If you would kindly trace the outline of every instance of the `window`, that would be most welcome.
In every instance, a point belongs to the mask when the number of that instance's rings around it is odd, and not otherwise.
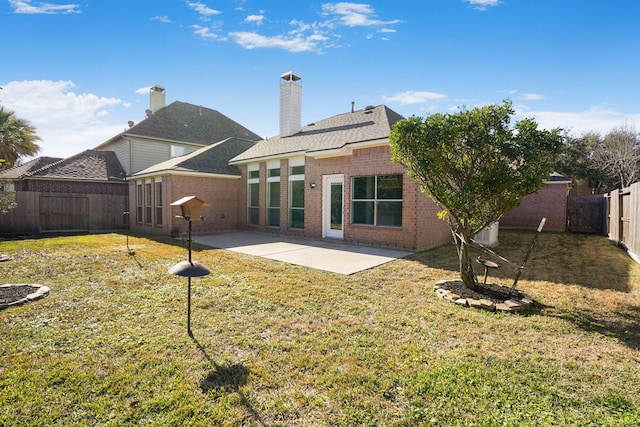
[[[248,219],[247,221],[249,225],[259,225],[259,172],[258,165],[250,165],[248,172]]]
[[[304,165],[294,165],[290,167],[289,182],[289,227],[302,229],[304,226],[304,193],[305,189],[304,180]]]
[[[186,154],[186,149],[184,146],[178,145],[171,145],[170,150],[171,148],[171,152],[170,154],[171,158],[182,156]]]
[[[280,174],[279,161],[267,165],[267,226],[280,227]]]
[[[136,222],[138,223],[142,223],[143,221],[143,190],[142,183],[137,183],[136,186]]]
[[[149,181],[149,183],[145,183],[145,220],[146,224],[152,224],[152,185]]]
[[[280,177],[280,168],[275,168],[271,169],[268,169],[268,176],[269,178]]]
[[[273,182],[268,182],[267,192],[268,198],[268,219],[267,223],[269,226],[278,227],[280,224],[280,181],[275,181]]]
[[[156,181],[155,184],[155,220],[156,225],[162,225],[163,221],[162,214],[163,204],[162,189],[162,181]]]
[[[352,223],[356,224],[380,226],[402,226],[402,175],[390,175],[386,176],[354,177],[352,181]]]
[[[305,169],[304,165],[300,166],[292,166],[290,169],[290,175],[304,175],[305,171]]]

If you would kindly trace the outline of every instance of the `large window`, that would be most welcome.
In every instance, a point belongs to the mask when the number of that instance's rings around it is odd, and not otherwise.
[[[152,224],[152,185],[150,182],[146,183],[145,184],[145,223],[148,224]]]
[[[155,184],[155,221],[156,225],[162,225],[163,221],[162,209],[163,209],[162,185],[162,181],[156,181]]]
[[[267,183],[267,226],[280,227],[280,174],[279,161],[277,167],[268,164]]]
[[[380,226],[402,226],[402,175],[389,175],[385,176],[354,177],[352,180],[352,223],[356,224]]]
[[[137,183],[136,186],[136,222],[138,223],[142,223],[143,221],[143,188],[142,183]]]
[[[248,225],[259,225],[259,172],[258,165],[250,166],[248,172]]]
[[[292,160],[290,163],[289,184],[289,227],[294,228],[304,228],[304,193],[305,189],[304,180],[304,165],[299,165]]]

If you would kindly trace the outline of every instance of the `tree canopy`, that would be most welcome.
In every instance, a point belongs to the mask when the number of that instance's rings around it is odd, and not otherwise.
[[[0,105],[0,158],[5,161],[0,165],[0,169],[13,167],[23,156],[32,156],[40,152],[40,147],[36,142],[42,139],[35,134],[35,129],[27,120],[21,119],[16,117],[14,112],[6,109]]]
[[[405,165],[409,175],[420,183],[423,192],[434,199],[443,210],[439,215],[448,221],[458,247],[461,277],[467,287],[475,288],[477,283],[469,257],[468,244],[475,234],[502,217],[504,213],[517,206],[524,197],[540,188],[553,170],[553,161],[562,144],[563,137],[560,128],[550,131],[538,129],[538,124],[531,118],[523,119],[511,126],[511,118],[515,113],[511,101],[505,101],[501,104],[494,104],[469,110],[464,108],[454,114],[435,114],[422,118],[414,116],[396,123],[389,138],[392,159]]]
[[[578,137],[567,135],[560,154],[557,158],[555,166],[556,171],[576,179],[589,180],[589,187],[598,194],[610,191],[616,188],[624,188],[640,179],[640,137],[634,128],[628,125],[623,125],[613,129],[603,137],[599,134],[594,132],[588,132]]]
[[[635,129],[630,126],[624,125],[614,129],[610,132],[597,144],[593,153],[593,157],[597,166],[602,173],[613,181],[621,188],[626,187],[640,179],[640,139]]]

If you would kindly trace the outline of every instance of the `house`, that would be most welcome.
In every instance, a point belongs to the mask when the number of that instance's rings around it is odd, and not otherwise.
[[[330,238],[352,243],[422,250],[452,240],[448,224],[437,218],[438,206],[421,192],[418,183],[407,175],[405,166],[391,161],[389,138],[393,124],[403,117],[384,105],[374,106],[338,115],[301,127],[301,77],[291,71],[281,76],[280,91],[280,135],[261,141],[229,161],[243,172],[240,187],[238,220],[239,228],[244,229],[316,238]]]
[[[99,145],[95,149],[114,152],[128,175],[132,174],[164,161],[190,153],[202,147],[230,138],[237,138],[256,141],[262,139],[258,135],[217,111],[204,107],[177,101],[165,106],[165,89],[161,86],[156,85],[150,88],[150,108],[146,110],[148,116],[139,123],[129,122],[129,128]]]
[[[131,207],[128,197],[129,184],[126,179],[131,174],[230,139],[236,142],[225,143],[210,153],[223,153],[225,161],[239,153],[238,148],[229,150],[230,145],[246,149],[252,141],[257,141],[261,137],[215,110],[177,101],[165,106],[165,89],[157,85],[150,88],[150,107],[147,111],[147,117],[137,124],[129,121],[129,128],[101,144],[95,148],[65,159],[41,157],[0,174],[0,179],[6,179],[5,191],[15,191],[18,207],[2,218],[0,233],[34,233],[50,231],[125,229],[128,218],[123,215]],[[148,202],[154,206],[152,227],[165,232],[171,221],[155,216],[159,207],[155,204],[163,199],[144,200],[145,209]],[[150,194],[154,195],[162,178],[145,174],[145,181],[152,179],[155,185]],[[231,175],[238,173],[237,169],[226,164],[226,171],[233,170]],[[202,172],[211,176],[211,167],[205,166]]]
[[[0,224],[0,233],[5,234],[39,233],[53,231],[70,231],[109,230],[122,228],[122,213],[125,207],[127,186],[124,179],[125,173],[113,152],[93,150],[88,150],[65,159],[48,157],[40,157],[18,166],[0,173],[0,180],[5,181],[4,190],[15,192],[17,207],[2,217]]]
[[[171,206],[172,202],[194,194],[211,204],[206,210],[206,217],[201,221],[194,221],[193,232],[208,231],[234,230],[238,228],[237,222],[239,207],[238,197],[241,177],[241,169],[228,163],[230,159],[251,148],[257,142],[238,138],[228,138],[217,143],[203,147],[189,154],[174,158],[149,167],[133,174],[130,178],[130,206],[134,207],[131,211],[131,228],[135,230],[168,234],[176,236],[187,229],[187,223],[183,219],[175,217],[181,213],[179,207]]]

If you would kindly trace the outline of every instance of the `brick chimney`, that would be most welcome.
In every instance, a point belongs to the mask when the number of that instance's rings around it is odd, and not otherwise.
[[[302,86],[299,82],[301,77],[290,71],[280,76],[281,80],[280,89],[280,136],[285,137],[290,136],[298,132],[301,128],[301,94]]]
[[[155,85],[150,88],[150,109],[153,114],[160,109],[166,106],[166,101],[165,88],[159,85]]]

